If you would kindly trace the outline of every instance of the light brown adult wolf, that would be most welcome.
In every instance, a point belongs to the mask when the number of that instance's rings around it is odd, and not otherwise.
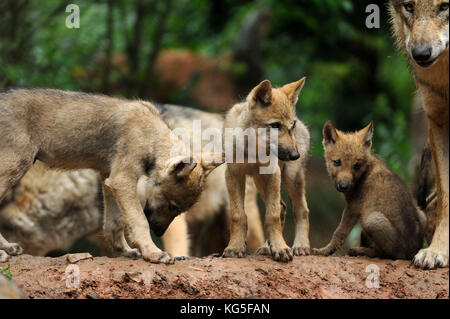
[[[150,238],[149,222],[156,234],[162,235],[175,217],[192,206],[200,195],[210,172],[222,162],[222,154],[201,154],[195,157],[183,155],[171,157],[170,150],[180,144],[171,137],[171,132],[152,103],[112,98],[104,96],[49,89],[20,89],[0,94],[0,150],[0,202],[8,190],[18,183],[36,159],[52,167],[67,169],[91,168],[99,172],[103,185],[105,211],[104,236],[118,254],[131,257],[137,257],[142,254],[143,258],[151,262],[173,263],[173,258],[158,248]],[[143,175],[148,176],[148,191],[150,215],[147,222],[137,195],[137,181]],[[0,234],[0,249],[10,254],[19,254],[23,251],[19,245],[7,242]],[[180,154],[186,154],[180,148]]]
[[[339,225],[333,235],[329,244],[322,248],[313,250],[313,254],[330,255],[339,249],[357,222],[360,221],[362,226],[361,247],[354,247],[349,250],[349,255],[363,255],[371,257],[376,257],[402,259],[410,259],[422,248],[426,222],[425,214],[417,206],[405,183],[395,174],[376,156],[371,153],[373,130],[373,123],[356,133],[346,133],[336,130],[329,120],[323,127],[323,143],[327,170],[338,191],[344,193],[347,205],[344,211]]]
[[[436,170],[437,190],[437,203],[438,209],[436,229],[431,243],[429,247],[420,251],[414,258],[414,264],[425,269],[448,266],[449,252],[449,0],[390,0],[390,9],[395,37],[399,46],[407,56],[411,67],[416,85],[421,96],[428,119],[429,139]]]
[[[286,85],[280,88],[272,88],[270,81],[266,80],[262,82],[251,91],[246,100],[233,106],[227,114],[224,123],[224,129],[242,129],[242,135],[248,129],[264,128],[267,133],[270,127],[278,130],[278,155],[279,161],[274,173],[268,174],[261,174],[259,168],[268,164],[262,164],[258,157],[255,164],[249,161],[248,154],[248,144],[238,145],[238,137],[244,142],[244,136],[237,136],[233,141],[233,148],[239,147],[244,150],[245,157],[243,163],[227,161],[226,180],[230,203],[231,218],[230,239],[229,243],[223,254],[224,257],[243,257],[246,252],[247,221],[245,213],[244,202],[246,186],[246,176],[252,176],[256,186],[266,206],[265,223],[265,233],[267,241],[264,246],[259,249],[257,253],[270,255],[274,260],[286,262],[292,260],[294,254],[298,255],[309,254],[309,211],[306,202],[304,168],[309,150],[310,136],[306,127],[296,116],[296,105],[299,94],[305,83],[305,77],[300,80]],[[292,250],[286,244],[282,234],[283,220],[280,198],[280,189],[282,180],[285,185],[293,203],[296,226],[296,233]],[[269,138],[264,146],[267,149],[271,148]],[[259,133],[255,132],[257,144]],[[226,140],[227,133],[223,136]]]

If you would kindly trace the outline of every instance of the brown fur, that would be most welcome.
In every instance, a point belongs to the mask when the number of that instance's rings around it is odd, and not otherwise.
[[[251,176],[266,206],[265,225],[266,243],[257,253],[270,255],[273,259],[287,262],[292,259],[293,252],[285,243],[282,233],[284,209],[280,200],[280,187],[283,180],[293,202],[296,221],[296,236],[294,242],[294,253],[298,255],[309,253],[309,211],[307,207],[305,196],[304,167],[309,149],[309,133],[303,123],[296,118],[295,107],[300,92],[305,82],[305,78],[296,82],[286,85],[281,88],[272,88],[271,83],[266,80],[262,82],[251,91],[245,102],[234,105],[228,113],[225,120],[224,128],[240,128],[244,130],[248,128],[270,128],[275,122],[279,126],[278,143],[278,156],[281,160],[274,174],[259,174],[260,162],[250,163],[247,157],[244,163],[227,163],[226,180],[230,203],[231,220],[230,231],[230,241],[223,254],[224,257],[243,257],[246,252],[246,237],[248,225],[246,217],[244,204],[246,187],[246,176]],[[299,155],[300,159],[287,162],[293,155]],[[247,153],[247,146],[243,148]],[[234,150],[237,143],[235,139]],[[267,143],[266,149],[270,148]]]
[[[449,248],[449,81],[449,17],[448,0],[391,0],[390,9],[395,37],[400,48],[407,56],[411,66],[416,85],[420,93],[428,119],[428,124],[430,144],[436,169],[437,203],[438,210],[436,228],[432,241],[429,247],[420,251],[415,257],[414,262],[416,266],[426,269],[448,266]],[[424,48],[431,50],[431,56],[427,62],[418,61],[415,51]]]
[[[147,183],[145,189],[151,201],[150,224],[157,234],[162,234],[176,216],[193,205],[203,189],[207,175],[221,162],[217,160],[210,163],[209,159],[218,157],[213,154],[197,155],[199,164],[190,157],[180,156],[169,159],[169,150],[177,143],[170,138],[170,130],[161,118],[156,108],[148,102],[117,99],[104,96],[48,89],[36,89],[32,90],[14,90],[0,95],[0,112],[3,116],[0,122],[0,134],[2,138],[0,145],[0,201],[10,188],[17,184],[37,158],[52,167],[70,169],[90,168],[99,172],[103,185],[105,211],[104,236],[118,254],[133,257],[141,256],[152,262],[172,263],[173,259],[166,253],[161,251],[151,240],[149,226],[146,220],[138,199],[136,186],[140,176],[147,175]],[[0,234],[0,249],[10,254],[19,254],[23,251],[18,245],[9,243]],[[137,248],[132,250],[130,244]]]
[[[371,153],[373,129],[372,122],[365,128],[355,133],[344,133],[336,130],[329,120],[325,125],[323,131],[323,143],[327,168],[330,177],[339,191],[344,193],[347,205],[343,213],[341,221],[328,245],[320,249],[314,249],[313,253],[321,255],[330,255],[340,248],[355,224],[360,221],[363,233],[362,247],[352,248],[348,251],[350,255],[365,255],[371,257],[382,257],[406,259],[412,258],[422,246],[426,219],[424,214],[416,206],[411,194],[409,193],[406,185],[396,174],[392,173],[380,159]]]

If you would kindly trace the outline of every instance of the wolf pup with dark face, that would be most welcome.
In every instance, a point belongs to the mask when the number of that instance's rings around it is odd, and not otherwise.
[[[340,223],[333,235],[329,244],[321,249],[313,249],[313,254],[324,255],[330,255],[340,248],[354,226],[359,220],[362,226],[361,243],[360,247],[351,248],[348,253],[353,256],[362,255],[373,257],[379,257],[401,259],[410,259],[422,247],[426,222],[426,218],[423,212],[418,209],[405,183],[395,174],[376,156],[371,153],[373,130],[373,122],[357,133],[346,133],[336,130],[329,120],[323,128],[323,142],[326,164],[328,172],[338,191],[344,194],[347,204],[342,216]]]
[[[390,10],[395,37],[399,47],[407,56],[413,73],[414,79],[422,100],[427,115],[430,145],[432,152],[436,172],[437,204],[437,217],[435,230],[432,241],[429,247],[420,251],[414,259],[414,265],[426,269],[448,266],[449,256],[449,0],[390,0]]]
[[[244,102],[234,105],[227,115],[224,124],[225,131],[229,129],[255,130],[262,129],[264,135],[271,128],[276,129],[278,133],[278,160],[272,173],[261,174],[260,168],[267,165],[259,161],[251,162],[247,156],[243,163],[227,162],[226,180],[230,203],[231,220],[230,239],[229,243],[223,254],[224,257],[242,257],[246,254],[247,221],[244,209],[244,198],[246,187],[246,176],[252,176],[266,207],[265,221],[266,243],[256,253],[270,255],[274,260],[287,262],[293,259],[293,255],[305,255],[310,253],[309,234],[309,212],[306,201],[304,169],[309,151],[310,136],[306,127],[296,116],[296,105],[299,94],[305,83],[305,77],[298,81],[286,85],[280,88],[272,88],[270,81],[266,80],[262,82],[253,89]],[[285,205],[281,202],[280,193],[281,181],[285,184],[292,202],[296,223],[296,233],[292,251],[286,244],[282,234],[285,212]],[[267,138],[266,143],[262,145],[266,150],[272,147]],[[246,156],[249,146],[243,141]],[[234,142],[234,149],[241,147],[238,142]],[[241,136],[241,142],[245,139]]]
[[[178,144],[171,137],[171,131],[162,119],[156,108],[148,102],[127,100],[87,94],[49,89],[14,90],[0,95],[0,201],[9,189],[18,183],[36,159],[56,168],[71,169],[91,168],[99,172],[103,186],[105,210],[104,221],[104,236],[118,254],[131,257],[143,256],[146,261],[172,263],[174,258],[157,248],[151,239],[149,226],[138,199],[137,188],[138,179],[143,175],[148,176],[147,197],[152,199],[151,226],[158,234],[162,234],[175,216],[193,205],[203,190],[207,175],[221,162],[222,155],[200,154],[196,162],[181,149],[179,156],[170,157],[170,149]],[[19,245],[10,243],[0,235],[0,258],[6,259],[6,254],[20,254],[22,250]]]

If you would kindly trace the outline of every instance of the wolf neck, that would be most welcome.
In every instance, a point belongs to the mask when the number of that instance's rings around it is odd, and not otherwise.
[[[427,95],[431,94],[446,104],[448,109],[449,97],[449,49],[447,48],[445,52],[441,55],[438,61],[432,66],[428,68],[423,68],[419,66],[414,62],[410,60],[410,64],[412,67],[413,72],[415,81],[418,88],[422,95],[426,94]]]

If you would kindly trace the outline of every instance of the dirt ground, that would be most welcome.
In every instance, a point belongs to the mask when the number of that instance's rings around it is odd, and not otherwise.
[[[83,259],[84,255],[67,255],[55,258],[24,255],[12,258],[1,266],[11,265],[13,279],[29,298],[221,298],[449,298],[449,268],[427,271],[419,270],[410,265],[409,261],[398,261],[362,258],[358,257],[321,257],[317,256],[295,257],[293,262],[286,264],[279,263],[261,256],[254,256],[243,259],[226,259],[214,257],[194,258],[178,261],[173,265],[150,264],[142,260],[100,257]],[[375,288],[376,280],[377,271],[379,271],[379,288]],[[367,282],[372,285],[372,289],[367,287]]]

